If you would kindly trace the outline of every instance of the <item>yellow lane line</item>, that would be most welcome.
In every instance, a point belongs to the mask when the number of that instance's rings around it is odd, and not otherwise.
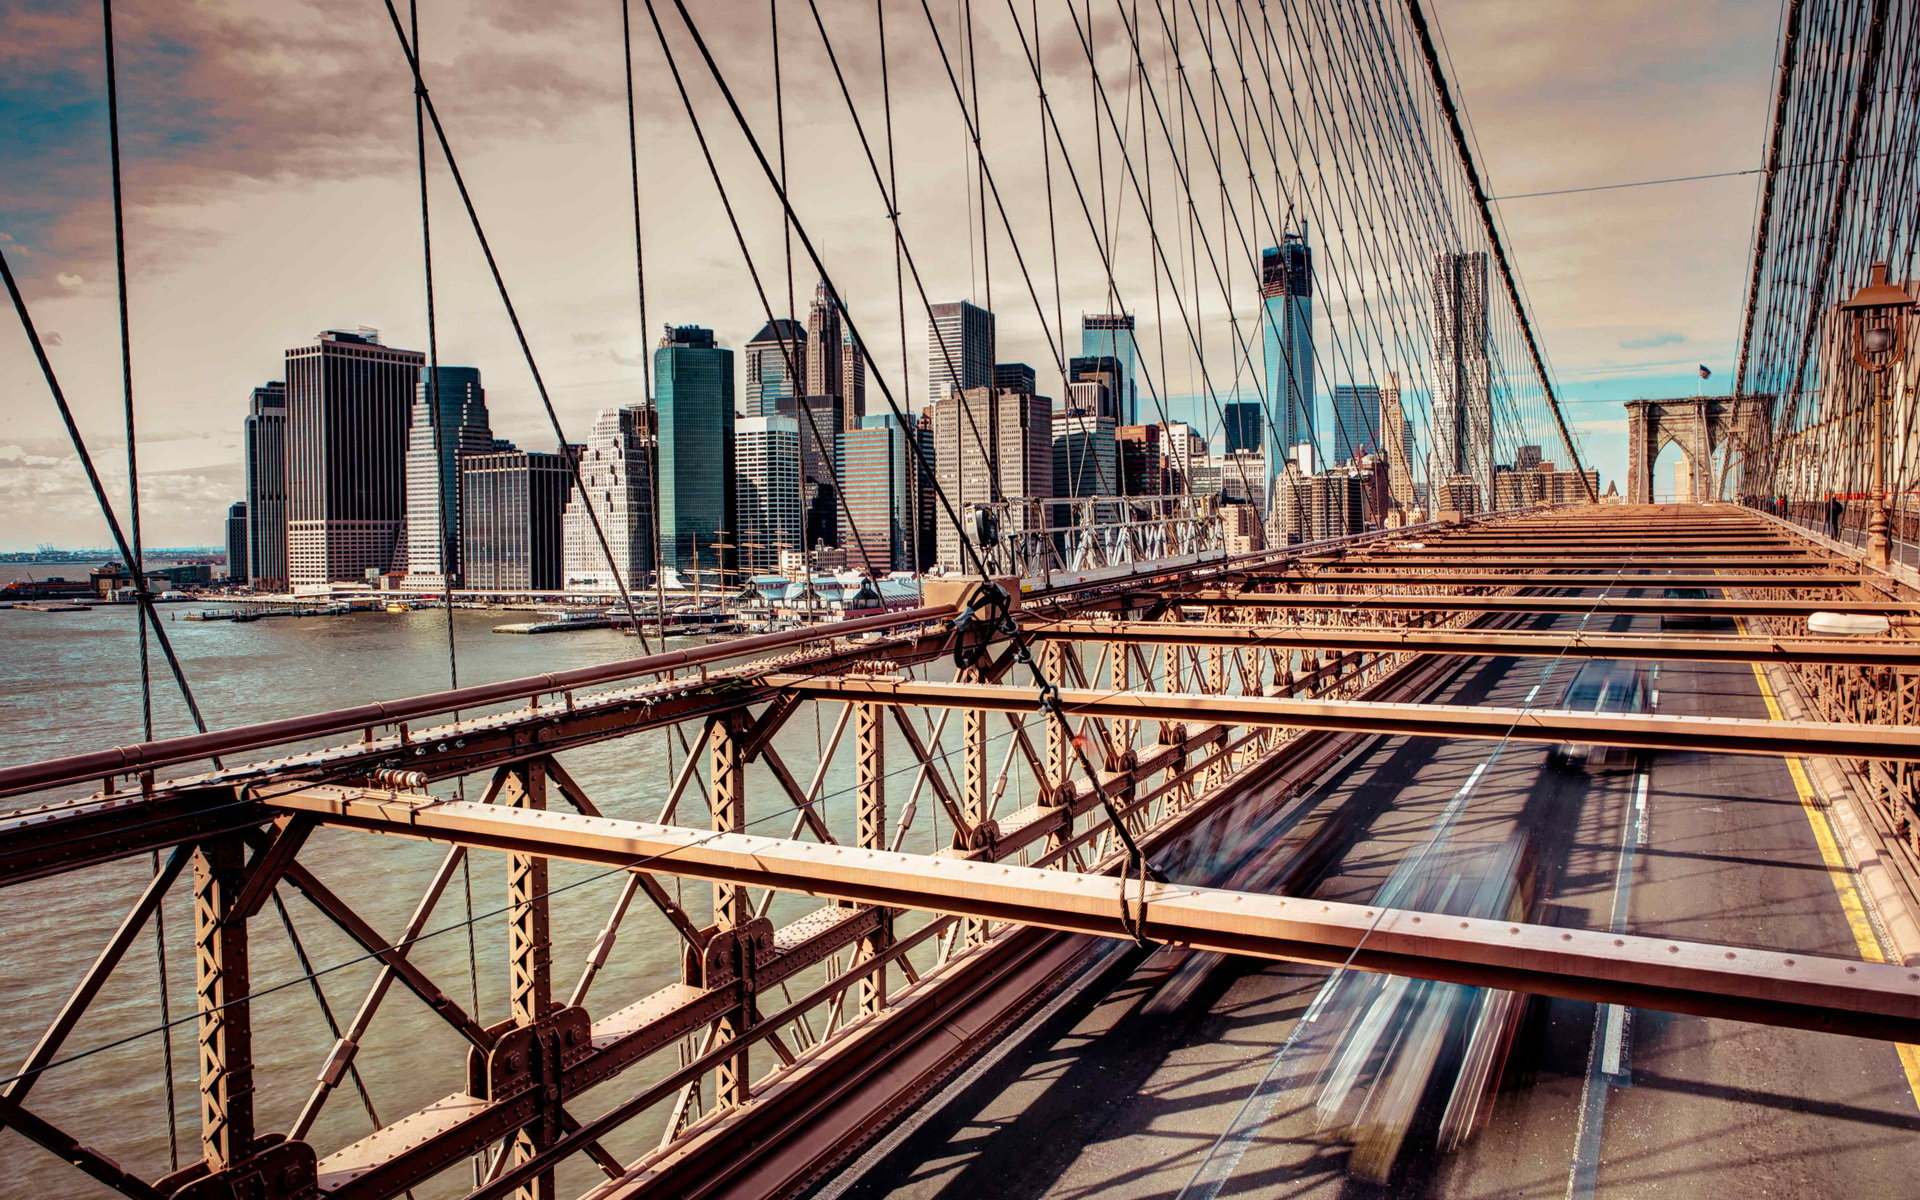
[[[1862,959],[1871,962],[1892,961],[1868,915],[1867,908],[1855,882],[1853,870],[1842,855],[1830,815],[1812,785],[1801,758],[1791,757],[1784,759],[1790,777]],[[1920,1046],[1909,1044],[1894,1045],[1916,1104],[1920,1106]],[[1750,664],[1770,719],[1777,721],[1785,719],[1768,677],[1760,663]],[[1742,633],[1746,633],[1744,619],[1735,618]]]

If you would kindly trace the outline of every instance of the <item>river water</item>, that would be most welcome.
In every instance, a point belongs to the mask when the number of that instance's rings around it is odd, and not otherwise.
[[[263,620],[245,624],[181,620],[197,603],[159,610],[210,725],[219,728],[438,690],[450,682],[447,615],[436,610]],[[141,711],[132,608],[104,607],[85,612],[0,611],[0,762],[18,763],[140,740]],[[63,1048],[61,1064],[37,1077],[30,1106],[148,1179],[167,1169],[165,1051],[157,949],[148,935],[122,965]],[[332,1042],[313,985],[317,981],[336,1022],[347,1023],[374,974],[374,966],[297,894],[280,889],[302,950],[295,952],[273,904],[252,921],[259,1129],[285,1130]],[[142,858],[1,890],[0,1076],[10,1075],[138,893],[153,864]],[[412,956],[447,993],[488,1024],[505,1018],[504,870],[500,856],[482,853],[455,880]],[[409,993],[395,987],[358,1056],[379,1122],[385,1123],[464,1087],[463,1041]],[[427,844],[358,834],[320,833],[301,859],[389,938],[398,934],[445,851]],[[451,617],[460,683],[482,683],[634,657],[638,644],[613,629],[534,636],[497,635],[490,628],[523,614],[458,610]],[[682,753],[666,733],[647,733],[568,753],[563,762],[608,815],[654,819]],[[596,1017],[678,977],[679,944],[669,927],[639,900],[587,1005]],[[620,885],[619,872],[554,864],[555,998],[563,1001]],[[65,1197],[111,1194],[48,1153],[8,1131],[0,1133],[0,1196]],[[193,981],[190,890],[182,881],[166,906],[167,1018],[191,1017]],[[194,1026],[189,1019],[171,1028],[180,1158],[198,1157]],[[373,1121],[349,1080],[332,1096],[311,1138],[323,1154],[367,1133]],[[802,784],[812,775],[824,730],[810,714],[776,742]],[[828,823],[849,830],[851,733],[826,779]],[[157,659],[153,691],[158,736],[191,732],[184,710]],[[757,778],[750,817],[757,832],[788,836],[793,812]],[[641,1125],[609,1145],[629,1157],[649,1146],[659,1130]],[[683,894],[696,922],[708,918],[708,886],[688,883]],[[795,896],[773,906],[775,924],[818,903]],[[908,849],[933,840],[929,795]],[[621,1077],[614,1090],[629,1095],[654,1074],[638,1068]],[[888,747],[895,775],[918,768],[903,746]],[[618,1097],[584,1098],[573,1114],[587,1118]],[[416,1193],[423,1197],[458,1193],[462,1175]],[[705,808],[696,792],[679,819],[704,824]],[[32,563],[40,575],[77,573]],[[828,723],[840,706],[817,705]],[[1003,812],[1026,801],[1009,793]]]

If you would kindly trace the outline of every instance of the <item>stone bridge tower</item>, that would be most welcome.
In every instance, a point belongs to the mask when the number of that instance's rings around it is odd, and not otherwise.
[[[1629,430],[1628,503],[1653,503],[1653,466],[1668,441],[1678,443],[1690,466],[1692,496],[1698,500],[1722,500],[1726,475],[1741,462],[1749,477],[1766,474],[1762,457],[1767,453],[1770,416],[1769,398],[1760,396],[1628,400]]]

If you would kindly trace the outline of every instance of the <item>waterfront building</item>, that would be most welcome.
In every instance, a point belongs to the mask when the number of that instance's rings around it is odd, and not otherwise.
[[[1117,426],[1135,424],[1140,420],[1138,394],[1139,357],[1134,316],[1124,313],[1082,314],[1081,356],[1110,359],[1116,364],[1118,377],[1112,384],[1112,400],[1118,410],[1110,414]]]
[[[563,577],[563,516],[572,486],[571,471],[565,454],[504,448],[461,456],[458,466],[461,522],[461,557],[466,588],[507,592],[550,591],[561,589]]]
[[[744,346],[746,390],[744,412],[751,416],[777,413],[783,401],[791,402],[806,385],[808,366],[807,332],[798,322],[787,318],[777,318],[764,325]]]
[[[799,499],[803,514],[803,537],[800,544],[810,548],[839,544],[841,538],[839,493],[838,438],[846,427],[846,407],[840,395],[828,394],[802,397],[781,404],[777,414],[794,417],[800,440]]]
[[[409,415],[425,355],[380,344],[376,330],[323,331],[313,344],[287,350],[287,552],[289,581],[293,588],[321,588],[336,582],[359,582],[394,569],[404,554],[405,464]]]
[[[1436,489],[1461,474],[1473,482],[1476,499],[1491,496],[1493,464],[1486,252],[1438,254],[1433,275],[1434,349],[1433,447],[1429,467],[1430,482]]]
[[[976,386],[935,401],[930,410],[933,429],[935,471],[939,487],[963,519],[969,505],[994,505],[1001,509],[1001,532],[1012,532],[1039,518],[1040,505],[1001,505],[997,502],[1050,498],[1053,484],[1051,399],[1024,393]],[[962,553],[958,533],[943,513],[936,534],[937,562],[953,571],[970,568],[971,560]]]
[[[287,416],[285,383],[275,381],[253,389],[243,434],[245,456],[244,469],[248,527],[247,542],[248,579],[256,587],[274,591],[288,587],[287,558]]]
[[[227,511],[224,526],[224,536],[227,559],[226,572],[228,579],[234,582],[246,582],[250,577],[248,554],[248,506],[245,500],[231,503]]]
[[[1333,453],[1330,461],[1335,464],[1348,464],[1365,455],[1377,452],[1380,440],[1380,422],[1381,388],[1371,385],[1342,384],[1335,387],[1332,398],[1333,426],[1331,433]]]
[[[446,366],[421,369],[411,412],[406,465],[406,561],[409,587],[457,587],[462,576],[459,460],[462,456],[487,452],[496,448],[479,371],[476,367]]]
[[[930,405],[961,389],[991,387],[994,382],[995,348],[995,315],[966,301],[930,305],[928,353],[929,358],[927,398]]]
[[[1516,454],[1514,468],[1521,471],[1538,470],[1541,466],[1543,459],[1542,448],[1535,444],[1519,445]]]
[[[770,573],[777,569],[781,553],[804,548],[801,479],[801,432],[799,420],[790,414],[739,417],[735,429],[738,546],[740,567],[749,575]]]
[[[578,481],[570,490],[562,518],[561,587],[568,591],[613,594],[642,588],[656,565],[653,496],[654,445],[652,408],[643,404],[601,411],[577,457]],[[596,516],[607,544],[604,548],[593,524]]]
[[[735,429],[733,351],[717,346],[711,330],[696,326],[670,326],[655,353],[659,511],[662,565],[684,570],[694,570],[697,558],[703,567],[729,572],[735,567],[730,552],[711,549],[720,532],[736,533]]]
[[[910,445],[918,423],[888,414],[873,414],[862,419],[857,427],[843,432],[840,451],[840,469],[846,509],[852,527],[841,540],[850,565],[875,577],[895,570],[917,570],[914,545],[919,467]]]
[[[1259,285],[1262,298],[1262,330],[1266,393],[1263,406],[1269,417],[1265,434],[1266,459],[1275,478],[1292,448],[1323,436],[1315,405],[1313,341],[1313,276],[1311,252],[1304,229],[1299,233],[1286,232],[1281,245],[1263,250]]]
[[[1235,401],[1223,405],[1224,449],[1229,453],[1243,451],[1261,451],[1264,445],[1264,415],[1259,401]]]

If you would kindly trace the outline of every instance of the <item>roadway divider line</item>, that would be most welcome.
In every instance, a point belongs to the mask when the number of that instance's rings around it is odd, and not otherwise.
[[[1895,962],[1873,922],[1855,878],[1852,865],[1842,853],[1831,815],[1810,781],[1803,759],[1791,756],[1784,761],[1857,948],[1865,961],[1880,963]],[[1895,1048],[1915,1104],[1920,1106],[1920,1045],[1895,1043]],[[1779,721],[1785,718],[1774,689],[1762,666],[1754,663],[1751,668],[1770,719]],[[1744,632],[1745,621],[1736,619]]]

